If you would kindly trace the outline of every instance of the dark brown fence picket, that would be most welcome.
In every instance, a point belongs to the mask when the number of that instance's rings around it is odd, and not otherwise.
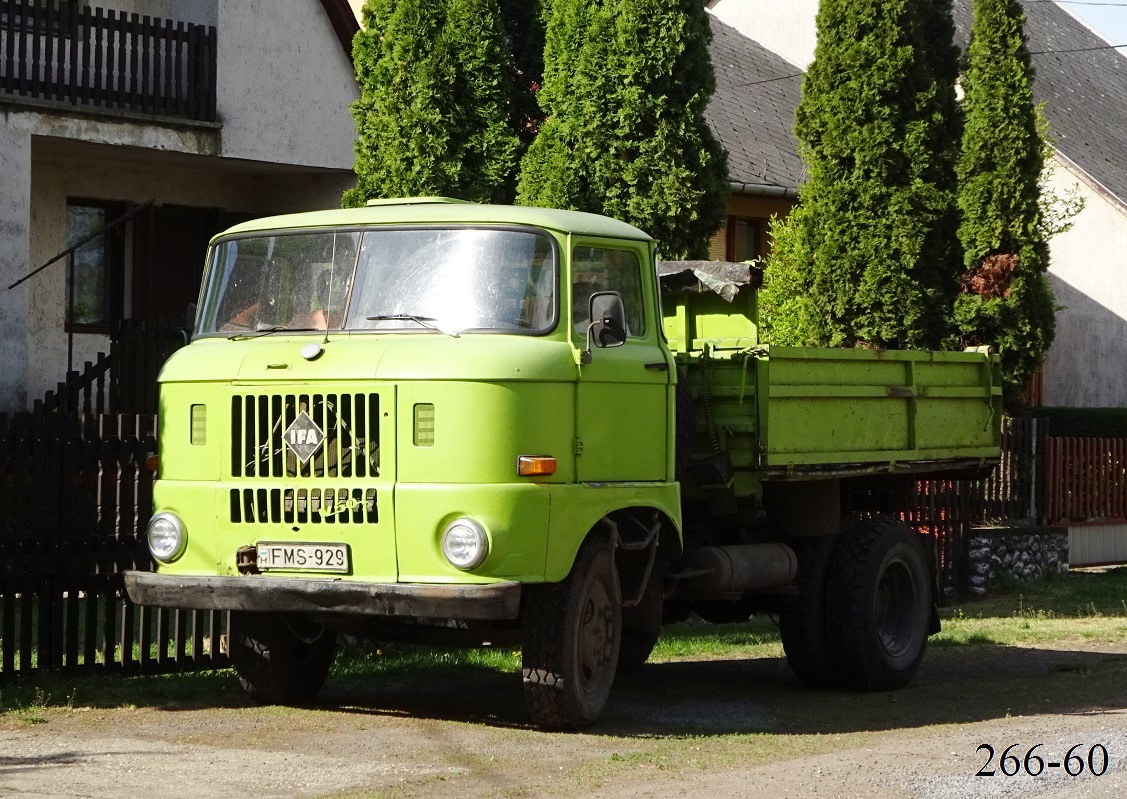
[[[88,415],[58,412],[0,414],[0,500],[7,511],[0,515],[0,681],[22,673],[60,669],[68,671],[175,671],[226,666],[217,642],[226,629],[226,614],[205,614],[132,607],[122,589],[122,570],[151,567],[143,533],[152,509],[152,473],[146,469],[146,456],[155,451],[155,417],[144,414]]]
[[[76,0],[61,0],[57,4],[22,0],[0,0],[0,96],[124,111],[153,116],[175,117],[216,122],[216,28],[82,5]]]

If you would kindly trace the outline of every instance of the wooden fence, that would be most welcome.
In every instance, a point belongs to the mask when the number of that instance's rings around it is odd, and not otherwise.
[[[145,543],[145,527],[152,510],[152,474],[145,469],[146,456],[155,451],[154,415],[78,413],[70,399],[51,413],[0,414],[0,501],[6,512],[0,515],[0,680],[39,670],[162,672],[226,666],[217,642],[227,629],[226,613],[160,610],[133,606],[123,595],[121,571],[151,566]],[[1035,489],[1024,486],[1039,473],[1021,465],[1041,443],[1043,431],[1027,420],[1007,423],[1001,468],[986,481],[926,480],[915,483],[904,519],[915,530],[931,538],[944,597],[956,596],[964,585],[967,533],[973,522],[996,521],[1001,513],[1022,514],[1036,503]],[[97,406],[101,390],[83,389],[79,409]],[[1110,486],[1115,480],[1108,474],[1099,485]]]
[[[156,378],[161,367],[171,354],[187,343],[189,334],[181,320],[159,318],[151,320],[126,320],[116,323],[111,333],[111,350],[109,355],[100,352],[94,362],[87,361],[82,371],[69,371],[65,380],[34,403],[36,413],[77,413],[85,416],[116,413],[154,414],[158,411],[159,389]]]
[[[218,639],[225,631],[225,614],[140,608],[129,603],[122,590],[121,571],[150,566],[145,540],[145,527],[152,510],[152,474],[145,469],[146,456],[155,451],[154,417],[145,415],[95,415],[22,413],[0,415],[0,501],[6,512],[0,515],[0,679],[39,670],[62,669],[73,671],[123,670],[164,671],[223,666],[227,659],[218,653]]]
[[[75,0],[50,3],[39,0],[0,0],[0,97],[117,110],[152,115],[214,122],[216,118],[216,71],[217,37],[216,28],[106,9],[82,6]]]
[[[171,354],[188,343],[189,333],[182,319],[157,318],[146,320],[125,320],[116,324],[111,334],[111,359],[113,363],[111,391],[115,411],[154,414],[158,411],[159,391],[157,376],[162,366]]]
[[[991,525],[1018,522],[1034,523],[1045,517],[1045,456],[1049,434],[1049,425],[1046,419],[1006,417],[1002,425],[1000,462],[988,478],[980,481],[971,481],[961,488],[967,497],[968,521],[975,525]]]
[[[969,495],[970,480],[923,480],[915,483],[910,494],[908,509],[901,516],[912,530],[928,537],[933,547],[933,553],[942,600],[960,596],[965,580],[966,554],[965,550],[970,522]]]
[[[1106,523],[1127,522],[1127,438],[1049,438],[1046,456],[1047,519],[1051,524]]]
[[[1045,495],[1043,463],[1048,431],[1047,421],[1033,418],[1005,418],[1002,425],[1000,464],[983,480],[934,479],[917,481],[910,492],[908,508],[901,516],[912,529],[932,539],[940,587],[945,598],[960,596],[966,584],[967,546],[971,529],[977,526],[1032,526],[1042,519]]]

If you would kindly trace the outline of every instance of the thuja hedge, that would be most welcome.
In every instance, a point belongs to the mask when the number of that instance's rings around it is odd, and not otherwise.
[[[1024,415],[1048,420],[1050,435],[1060,437],[1079,437],[1122,438],[1127,437],[1127,408],[1085,408],[1063,407],[1039,407],[1027,410]]]

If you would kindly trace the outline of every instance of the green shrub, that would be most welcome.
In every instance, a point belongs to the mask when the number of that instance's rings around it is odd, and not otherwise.
[[[512,77],[497,0],[368,0],[363,11],[365,25],[354,41],[353,54],[361,95],[351,108],[357,124],[356,163],[357,185],[343,196],[344,206],[360,206],[372,198],[441,195],[476,201],[503,201],[511,199],[520,143],[512,127]]]
[[[976,0],[963,84],[965,123],[959,167],[961,224],[958,232],[965,251],[963,290],[955,305],[955,319],[963,345],[992,345],[1001,355],[1006,395],[1012,399],[1021,393],[1052,343],[1055,329],[1055,303],[1046,273],[1048,262],[1046,226],[1042,219],[1040,182],[1047,148],[1032,95],[1033,72],[1024,32],[1024,12],[1018,0]]]
[[[1127,408],[1083,408],[1061,407],[1039,407],[1029,409],[1025,415],[1048,420],[1050,435],[1060,437],[1082,437],[1123,438],[1127,437]]]
[[[950,0],[822,0],[817,19],[818,37],[815,58],[804,79],[795,130],[809,175],[794,211],[774,228],[775,245],[766,269],[761,304],[767,339],[773,343],[826,346],[937,347],[950,339],[950,314],[958,288],[962,259],[957,234],[955,166],[960,130],[954,88],[958,67]]]
[[[707,14],[700,0],[554,0],[546,32],[543,85],[537,99],[547,117],[522,162],[517,201],[522,204],[605,213],[647,231],[659,241],[664,258],[706,257],[709,237],[723,224],[729,190],[725,154],[704,120],[704,111],[715,84],[707,45],[711,36]]]

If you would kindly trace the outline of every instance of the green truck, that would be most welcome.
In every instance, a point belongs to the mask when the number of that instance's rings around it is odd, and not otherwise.
[[[797,677],[810,686],[889,690],[909,682],[938,623],[934,551],[901,521],[913,480],[983,474],[998,461],[1001,402],[998,362],[987,353],[808,349],[761,345],[757,327],[758,269],[746,264],[657,261],[657,243],[632,225],[586,213],[421,198],[372,202],[368,207],[260,219],[234,227],[212,241],[192,340],[160,372],[159,462],[148,541],[157,569],[124,576],[130,599],[149,606],[231,611],[227,651],[246,691],[266,704],[308,701],[322,688],[340,636],[455,645],[515,644],[522,648],[523,691],[533,723],[548,729],[576,729],[599,718],[617,672],[644,664],[664,624],[693,614],[710,621],[746,620],[753,612],[776,613],[787,660]]]

